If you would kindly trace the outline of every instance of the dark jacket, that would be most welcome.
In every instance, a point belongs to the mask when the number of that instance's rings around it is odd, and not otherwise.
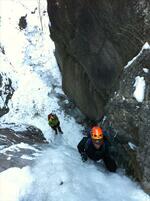
[[[83,138],[79,143],[77,147],[80,154],[83,155],[81,154],[86,153],[87,156],[91,159],[95,161],[97,161],[101,159],[105,159],[104,158],[109,156],[109,143],[106,138],[105,140],[104,138],[104,142],[99,149],[96,149],[93,144],[91,138],[85,137],[83,137]]]

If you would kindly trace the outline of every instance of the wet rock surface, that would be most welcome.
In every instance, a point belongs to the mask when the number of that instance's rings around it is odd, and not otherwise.
[[[43,148],[47,148],[46,147],[48,143],[39,129],[33,126],[29,125],[21,125],[11,124],[7,125],[7,124],[0,127],[0,172],[11,167],[22,167],[28,165],[32,165],[34,159],[42,153]]]

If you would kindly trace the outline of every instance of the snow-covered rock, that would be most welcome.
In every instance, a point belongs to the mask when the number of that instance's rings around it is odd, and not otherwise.
[[[5,74],[7,73],[4,73],[0,72],[0,117],[7,113],[8,113],[9,110],[8,103],[12,96],[14,92],[14,90],[12,86],[12,82],[10,78]]]
[[[23,167],[27,165],[31,165],[36,157],[36,156],[41,154],[42,148],[46,147],[47,142],[46,141],[41,131],[37,128],[33,126],[29,125],[25,125],[7,124],[2,124],[0,130],[0,172],[11,167]]]
[[[122,167],[125,167],[128,173],[132,174],[137,180],[141,182],[145,190],[150,193],[150,146],[150,84],[150,74],[148,70],[146,74],[143,70],[143,68],[150,69],[150,49],[145,49],[133,62],[129,67],[125,69],[120,81],[119,89],[117,92],[111,99],[107,106],[108,118],[110,122],[115,135],[117,135],[116,140],[116,146],[118,150],[116,154],[116,158],[118,158],[118,161]],[[133,143],[136,149],[132,149],[128,142]],[[121,98],[124,97],[124,99]]]

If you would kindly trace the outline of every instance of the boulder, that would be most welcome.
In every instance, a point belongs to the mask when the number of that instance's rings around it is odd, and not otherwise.
[[[11,167],[22,167],[28,165],[32,165],[33,162],[36,157],[37,156],[41,154],[42,150],[46,147],[47,143],[47,142],[42,133],[41,130],[31,125],[24,125],[8,124],[4,124],[6,125],[1,125],[0,132],[0,172]]]

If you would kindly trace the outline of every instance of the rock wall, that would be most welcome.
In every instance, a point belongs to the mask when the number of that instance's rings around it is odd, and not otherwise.
[[[1,98],[0,103],[0,117],[9,112],[9,110],[8,103],[12,96],[14,92],[14,90],[12,86],[12,82],[10,78],[4,73],[0,73],[0,100]]]
[[[115,146],[116,152],[115,156],[118,162],[120,167],[124,167],[130,175],[133,175],[142,185],[146,192],[150,193],[150,145],[150,84],[150,49],[145,49],[141,54],[129,67],[125,69],[120,81],[119,88],[112,97],[108,103],[106,109],[107,116],[111,125],[112,130],[115,137]],[[137,77],[144,81],[145,83],[144,99],[140,101],[134,97],[135,87],[135,82]],[[103,123],[106,128],[108,128],[107,124]],[[139,95],[142,90],[139,90]]]
[[[150,8],[150,4],[148,0],[136,0],[132,1],[128,0],[121,1],[101,0],[75,0],[47,0],[48,6],[48,12],[51,24],[50,28],[51,38],[55,41],[56,50],[55,54],[62,73],[62,82],[63,88],[68,97],[70,97],[85,115],[92,120],[96,119],[100,119],[103,114],[104,108],[108,100],[110,95],[117,86],[119,78],[122,72],[123,67],[131,58],[137,54],[145,42],[149,40],[150,30],[150,19],[149,14]]]

